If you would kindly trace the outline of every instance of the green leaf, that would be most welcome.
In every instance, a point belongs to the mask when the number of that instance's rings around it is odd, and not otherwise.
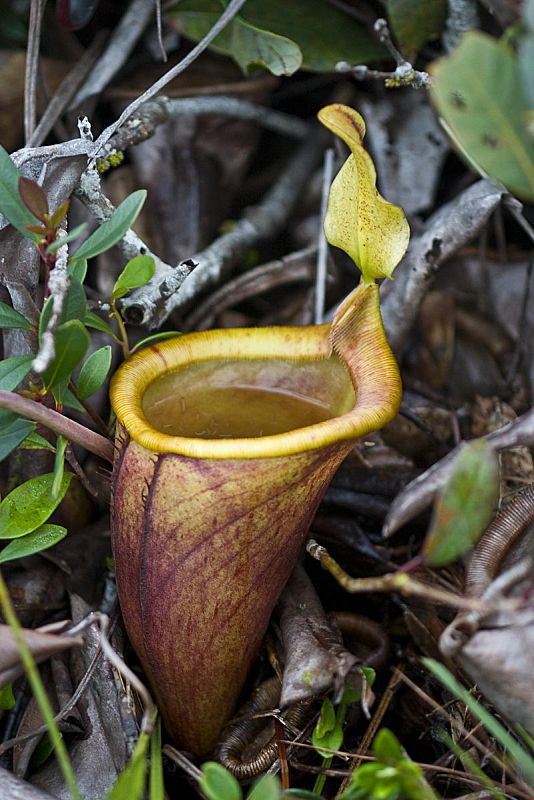
[[[418,52],[423,45],[438,38],[441,34],[447,18],[448,8],[447,0],[387,0],[387,15],[392,31],[403,54],[410,58]]]
[[[498,497],[499,471],[497,457],[488,443],[483,440],[476,440],[465,445],[457,456],[453,473],[439,495],[435,505],[433,519],[422,549],[422,556],[426,564],[432,567],[439,567],[451,563],[474,546],[486,528],[492,516]]]
[[[65,495],[74,474],[69,472],[64,474],[59,493],[53,501],[50,496],[54,479],[54,473],[47,473],[27,481],[10,492],[0,504],[0,539],[9,539],[21,537],[35,530],[45,522],[55,510]]]
[[[324,758],[331,756],[330,750],[337,750],[341,747],[343,740],[343,732],[341,724],[337,717],[334,707],[329,699],[325,698],[321,710],[320,716],[312,735],[312,744],[320,755]],[[321,748],[328,748],[327,752]]]
[[[0,417],[0,461],[4,460],[10,453],[18,447],[35,428],[35,423],[28,420],[22,419],[13,414],[9,413]]]
[[[109,219],[94,231],[71,258],[71,260],[90,259],[108,250],[120,241],[135,221],[144,203],[147,194],[146,190],[138,190],[129,195],[115,210]]]
[[[66,386],[60,389],[61,398],[61,402],[64,408],[68,408],[76,410],[82,413],[86,413],[86,410],[83,405],[76,397],[70,389]]]
[[[10,306],[0,301],[0,328],[21,329],[31,330],[33,327],[32,323],[27,320],[24,316]]]
[[[62,383],[69,380],[73,370],[82,359],[89,345],[89,336],[83,324],[79,320],[75,319],[60,325],[57,329],[55,338],[56,356],[43,375],[43,381],[47,389],[52,389]]]
[[[241,800],[242,794],[239,784],[235,777],[224,767],[216,762],[207,761],[201,766],[201,776],[199,782],[199,787],[203,794],[210,800]]]
[[[53,546],[63,539],[67,533],[67,529],[58,525],[48,524],[44,524],[32,532],[12,541],[4,548],[0,552],[0,563],[4,563],[8,561],[36,554]]]
[[[50,496],[53,501],[56,500],[61,490],[64,476],[64,465],[65,453],[68,443],[68,439],[63,436],[58,436],[56,442],[56,448],[54,468],[54,476]]]
[[[318,72],[333,72],[338,61],[345,61],[351,64],[366,64],[384,58],[385,52],[370,33],[352,17],[335,7],[327,0],[268,0],[247,0],[236,21],[231,22],[224,30],[225,39],[231,38],[234,25],[246,24],[261,31],[284,37],[298,47],[302,54],[302,69]],[[206,33],[221,12],[221,4],[215,0],[182,0],[174,13],[188,36],[196,41]],[[233,48],[229,55],[235,58],[237,54]],[[219,36],[214,43],[216,49],[219,44]],[[194,20],[195,14],[199,17],[198,21]]]
[[[77,277],[71,276],[59,323],[61,325],[73,319],[84,321],[87,308],[87,302],[84,287]],[[50,296],[46,301],[41,312],[39,322],[39,340],[41,340],[42,336],[48,325],[53,308],[54,297]]]
[[[149,800],[165,800],[165,795],[163,773],[162,755],[161,734],[161,725],[159,719],[156,722],[151,738],[150,772],[149,781]]]
[[[5,391],[13,391],[29,373],[34,356],[28,355],[26,356],[13,356],[0,362],[0,390]]]
[[[69,261],[67,268],[68,273],[71,278],[75,278],[82,284],[84,283],[87,271],[87,260],[82,259],[74,261]]]
[[[157,341],[171,338],[175,338],[182,335],[182,333],[178,331],[161,331],[151,335],[139,341],[135,345],[131,350],[131,354],[140,349]]]
[[[372,747],[373,753],[377,759],[391,765],[395,765],[407,756],[396,736],[389,729],[381,729],[376,735]]]
[[[20,175],[18,183],[19,196],[26,207],[39,221],[44,222],[49,210],[48,205],[48,199],[42,187],[34,181]]]
[[[279,779],[274,775],[267,773],[255,782],[250,792],[247,796],[247,800],[278,800],[281,796],[281,788]]]
[[[113,330],[111,326],[104,320],[95,313],[91,311],[87,311],[84,320],[86,326],[93,329],[98,330],[111,336],[115,335]]]
[[[35,225],[37,221],[21,200],[18,189],[18,183],[20,175],[15,165],[4,148],[0,145],[0,211],[13,226],[27,238],[36,242],[40,238],[37,234],[27,231],[26,225]]]
[[[261,66],[277,76],[294,74],[302,65],[302,52],[296,43],[292,40],[256,26],[237,15],[216,38],[210,47],[217,52],[231,56],[247,75],[255,66]],[[186,36],[198,41],[212,28],[220,13],[184,12],[178,9],[182,28]]]
[[[451,136],[461,152],[471,161],[480,172],[500,181],[513,193],[526,200],[534,200],[534,140],[527,131],[527,121],[530,104],[523,88],[518,60],[507,46],[480,32],[470,31],[463,36],[457,49],[449,56],[433,63],[430,68],[432,78],[431,97]]]
[[[144,795],[144,791],[146,779],[146,758],[149,739],[145,732],[141,732],[133,754],[125,769],[119,776],[107,795],[105,800],[141,800]]]
[[[83,364],[78,377],[77,386],[78,395],[82,400],[89,397],[99,389],[105,381],[111,365],[112,351],[111,346],[107,345],[95,351]]]
[[[113,288],[112,295],[112,299],[116,300],[127,294],[130,290],[144,285],[153,277],[155,270],[155,263],[153,257],[148,256],[139,255],[129,261],[117,279]]]
[[[32,431],[24,440],[21,444],[21,449],[45,449],[55,453],[55,447],[47,440],[42,436]]]
[[[284,798],[290,797],[299,798],[302,800],[322,800],[322,795],[315,792],[303,789],[296,788],[292,788],[283,791],[282,796]]]
[[[68,243],[78,238],[82,234],[84,233],[87,227],[87,223],[81,223],[66,234],[58,238],[49,245],[46,249],[46,254],[53,254],[63,245]]]
[[[432,659],[424,658],[422,660],[426,668],[436,676],[449,692],[466,705],[471,712],[485,727],[507,752],[519,769],[523,778],[530,786],[534,786],[534,758],[513,738],[499,721],[483,707],[467,689],[458,682],[445,666]]]
[[[0,710],[11,710],[14,706],[16,701],[13,693],[12,684],[8,684],[0,689]]]

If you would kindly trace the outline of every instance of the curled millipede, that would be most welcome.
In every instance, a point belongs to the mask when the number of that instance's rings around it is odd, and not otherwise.
[[[512,546],[534,520],[534,483],[517,494],[504,509],[499,512],[491,523],[478,543],[469,562],[466,577],[466,590],[468,594],[480,597],[499,572],[504,558]]]
[[[331,614],[343,636],[349,639],[348,647],[350,651],[350,639],[360,641],[370,649],[363,660],[364,665],[375,668],[384,667],[388,660],[390,649],[389,637],[383,628],[377,623],[365,616],[351,612],[338,611]]]
[[[277,740],[275,735],[256,752],[249,756],[244,755],[266,723],[266,713],[270,709],[275,709],[280,699],[281,684],[277,676],[266,680],[255,689],[250,698],[241,710],[242,719],[228,726],[222,741],[215,756],[235,777],[242,780],[256,776],[268,769],[276,760],[279,755]],[[389,640],[387,635],[377,623],[364,616],[350,612],[332,612],[332,616],[342,634],[349,638],[361,640],[371,651],[365,657],[364,664],[378,669],[386,663],[389,655]],[[292,729],[301,729],[310,720],[310,708],[317,698],[313,697],[296,703],[283,714],[283,723]]]
[[[246,749],[265,724],[265,716],[254,716],[276,707],[280,697],[281,684],[277,677],[272,677],[263,682],[253,693],[250,699],[241,710],[247,717],[233,724],[218,749],[217,758],[237,779],[249,778],[264,772],[278,759],[278,746],[275,735],[258,752],[249,757],[244,756]],[[284,723],[292,727],[299,728],[309,720],[309,708],[312,700],[303,700],[291,707],[284,715]]]

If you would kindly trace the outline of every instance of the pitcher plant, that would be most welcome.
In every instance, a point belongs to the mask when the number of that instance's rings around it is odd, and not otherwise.
[[[206,331],[182,336],[148,347],[131,358],[115,373],[110,396],[117,419],[116,448],[113,482],[112,527],[118,589],[126,629],[154,691],[168,732],[179,746],[201,756],[212,751],[222,728],[234,711],[280,593],[293,568],[319,502],[336,468],[352,449],[357,438],[383,426],[397,414],[401,393],[400,376],[381,324],[377,278],[389,276],[406,251],[410,232],[402,210],[386,202],[377,192],[374,166],[362,143],[366,128],[360,114],[344,105],[330,105],[319,113],[321,122],[344,140],[352,152],[332,184],[325,226],[326,238],[349,254],[363,273],[361,283],[339,308],[331,325]]]

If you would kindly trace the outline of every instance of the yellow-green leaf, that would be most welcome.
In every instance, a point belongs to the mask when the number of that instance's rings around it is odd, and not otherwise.
[[[344,141],[351,150],[351,154],[336,177],[331,187],[325,225],[325,235],[330,244],[341,248],[350,256],[361,271],[365,282],[384,277],[389,277],[405,253],[408,246],[410,231],[403,209],[384,200],[376,188],[376,172],[372,159],[363,147],[363,141],[366,129],[364,120],[353,108],[339,104],[333,104],[322,109],[318,116],[321,122]]]

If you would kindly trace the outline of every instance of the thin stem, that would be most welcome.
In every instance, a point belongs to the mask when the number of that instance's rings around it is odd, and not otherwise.
[[[72,378],[69,382],[69,388],[75,397],[95,424],[99,429],[103,435],[107,436],[108,428],[105,422],[86,399],[82,399],[79,395],[77,385]],[[117,343],[122,344],[120,340],[117,338]]]
[[[406,573],[402,572],[389,573],[380,577],[364,578],[354,578],[349,575],[342,568],[329,554],[326,549],[313,540],[309,540],[306,551],[314,558],[319,561],[322,567],[333,576],[348,593],[374,592],[395,592],[408,597],[422,597],[427,600],[456,608],[475,610],[483,610],[487,607],[477,598],[467,598],[429,585],[416,580]]]
[[[107,438],[66,417],[61,414],[34,401],[12,392],[0,391],[0,408],[4,408],[22,417],[33,420],[43,425],[57,434],[61,435],[78,444],[103,459],[112,463],[114,450],[112,442]]]
[[[117,309],[114,299],[111,302],[111,312],[118,326],[120,335],[119,342],[123,352],[124,359],[127,360],[130,355],[130,351],[127,331],[121,315]]]
[[[4,618],[13,632],[25,671],[36,701],[47,726],[48,733],[56,754],[57,759],[65,780],[69,788],[73,800],[81,800],[74,773],[64,741],[54,718],[54,714],[38,671],[35,662],[27,645],[23,638],[22,629],[14,612],[6,585],[0,571],[0,604]]]

